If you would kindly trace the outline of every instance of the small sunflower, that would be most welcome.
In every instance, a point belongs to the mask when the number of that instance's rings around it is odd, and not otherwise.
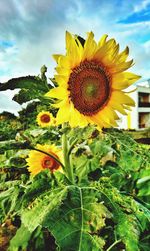
[[[48,155],[43,153],[36,150],[32,150],[29,152],[29,156],[26,160],[28,165],[28,169],[31,174],[34,175],[38,174],[40,172],[45,169],[49,169],[52,173],[57,170],[61,170],[61,167],[59,163],[54,159]],[[37,144],[36,148],[52,155],[60,161],[62,162],[63,157],[62,153],[63,152],[54,145],[43,145]]]
[[[43,127],[47,127],[53,125],[54,123],[54,118],[52,114],[50,112],[46,111],[41,111],[37,116],[36,120],[39,126]]]
[[[133,60],[127,61],[126,62],[129,52],[128,46],[123,52],[119,53],[119,46],[114,39],[107,40],[107,35],[102,36],[102,37],[98,43],[95,42],[93,32],[88,33],[87,39],[82,46],[83,42],[76,36],[72,36],[70,33],[66,32],[66,55],[53,55],[58,65],[56,66],[57,75],[55,75],[55,79],[58,84],[58,87],[51,89],[45,96],[50,97],[57,98],[60,102],[55,105],[55,107],[59,108],[56,119],[58,125],[64,122],[69,122],[71,127],[81,126],[85,126],[89,123],[98,125],[99,128],[106,127],[117,126],[116,120],[118,120],[118,116],[116,110],[123,114],[126,114],[126,110],[130,106],[134,106],[135,104],[133,100],[126,94],[124,90],[141,77],[129,72],[124,72],[133,65]]]

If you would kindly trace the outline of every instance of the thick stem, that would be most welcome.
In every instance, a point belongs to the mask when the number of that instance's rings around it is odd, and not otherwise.
[[[73,150],[75,144],[77,143],[78,139],[75,139],[70,146],[68,150],[68,155],[70,155],[72,150]]]
[[[64,169],[68,178],[71,182],[72,183],[74,184],[74,180],[73,167],[70,163],[70,155],[68,153],[68,144],[67,135],[64,129],[64,132],[62,136],[62,145],[64,160],[64,167],[65,165]],[[65,124],[64,125],[63,123],[62,128],[65,129]]]

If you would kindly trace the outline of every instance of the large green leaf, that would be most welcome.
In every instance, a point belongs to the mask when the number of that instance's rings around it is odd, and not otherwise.
[[[18,94],[16,94],[13,98],[13,100],[20,104],[24,104],[22,103],[35,99],[42,99],[43,97],[43,90],[42,92],[37,89],[32,89],[32,91],[29,89],[21,89]]]
[[[120,193],[117,189],[113,187],[108,183],[108,179],[106,180],[105,180],[101,183],[97,183],[97,188],[103,196],[104,201],[108,208],[110,208],[113,216],[113,220],[115,225],[114,228],[115,240],[116,238],[119,240],[125,245],[126,251],[139,251],[139,239],[141,224],[137,219],[138,217],[135,213],[139,213],[139,209],[137,206],[137,204],[132,197],[127,196]]]
[[[29,231],[32,232],[38,227],[36,226],[42,225],[47,215],[52,214],[56,209],[60,207],[61,204],[63,199],[67,196],[67,190],[65,187],[64,189],[60,188],[57,188],[50,191],[46,192],[45,193],[45,194],[36,199],[28,206],[28,210],[25,210],[22,215],[22,221],[27,228],[28,226]],[[31,220],[32,218],[32,222]]]
[[[45,220],[44,224],[50,231],[54,236],[58,245],[62,251],[101,251],[105,243],[104,240],[98,237],[98,231],[105,226],[105,221],[106,217],[110,217],[110,214],[106,208],[102,203],[98,202],[98,198],[96,196],[95,192],[89,188],[71,187],[68,190],[68,195],[66,199],[63,203],[59,210],[54,212],[53,215],[49,215]]]
[[[30,100],[32,100],[38,98],[40,99],[43,98],[43,94],[45,94],[48,90],[49,92],[49,87],[46,80],[42,80],[41,78],[33,76],[28,76],[24,77],[14,78],[5,83],[1,83],[0,86],[0,91],[8,90],[8,89],[12,90],[17,89],[21,89],[18,94],[15,95],[13,99],[14,100],[20,104],[21,104]]]
[[[1,192],[0,197],[0,206],[2,214],[2,222],[4,217],[8,216],[15,211],[19,210],[21,206],[21,199],[20,199],[23,192],[23,187],[22,189],[16,181],[16,185],[13,186],[8,189],[8,190]]]
[[[30,91],[34,91],[32,90],[37,89],[43,91],[47,91],[48,89],[45,85],[43,81],[38,77],[32,76],[26,76],[24,77],[14,78],[9,80],[9,81],[5,83],[1,83],[0,86],[0,91],[4,91],[9,89],[12,90],[19,88],[19,89],[23,88],[26,89],[30,89]]]
[[[10,247],[9,245],[8,251],[17,251],[21,249],[19,248],[23,248],[20,250],[26,250],[26,249],[28,245],[28,243],[31,237],[32,232],[29,231],[27,227],[25,227],[22,223],[22,226],[18,229],[16,234],[12,239],[10,242]]]
[[[138,229],[137,223],[135,217],[131,215],[127,215],[121,212],[118,212],[117,218],[116,235],[118,235],[125,244],[126,248],[126,251],[139,251],[139,245],[138,247],[139,237],[139,227]]]
[[[101,251],[105,243],[104,240],[98,237],[98,233],[105,225],[105,221],[106,217],[110,217],[111,215],[103,203],[98,201],[100,199],[96,193],[92,190],[94,189],[76,187],[74,186],[65,186],[67,187],[54,189],[46,193],[40,197],[40,199],[33,201],[29,206],[28,210],[25,210],[22,215],[22,223],[27,227],[30,232],[32,232],[40,225],[49,229],[49,230],[55,238],[57,244],[60,250],[65,251]]]
[[[31,202],[39,196],[42,196],[43,193],[44,195],[46,191],[46,195],[47,193],[52,187],[53,186],[55,181],[54,180],[54,176],[53,179],[50,172],[48,169],[41,172],[33,178],[33,180],[28,182],[28,184],[25,190],[25,192],[22,197],[22,204],[23,208],[25,207]]]

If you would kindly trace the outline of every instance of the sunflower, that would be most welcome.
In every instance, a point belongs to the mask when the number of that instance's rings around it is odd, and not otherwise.
[[[37,116],[36,120],[39,126],[43,127],[47,127],[54,124],[54,118],[52,114],[50,112],[46,111],[41,111]]]
[[[117,126],[116,122],[119,118],[116,112],[117,111],[123,114],[127,114],[126,111],[131,106],[135,105],[134,101],[123,91],[141,77],[126,71],[126,70],[133,65],[133,60],[127,61],[126,62],[129,52],[128,46],[119,54],[119,46],[114,39],[107,40],[107,35],[103,35],[98,43],[95,42],[93,32],[88,33],[87,38],[83,45],[83,40],[76,36],[72,36],[69,32],[66,32],[66,55],[53,55],[57,63],[55,79],[58,84],[58,87],[51,89],[45,96],[56,98],[60,101],[54,106],[59,108],[56,119],[58,125],[68,121],[71,127],[81,126],[85,126],[88,124],[96,124],[99,128],[106,127]]]
[[[53,158],[46,154],[47,152],[48,153],[52,155],[60,161],[62,162],[62,151],[59,149],[54,145],[43,145],[37,144],[36,148],[39,150],[46,152],[46,153],[43,153],[36,150],[32,150],[29,152],[29,156],[26,160],[28,165],[28,169],[31,174],[34,175],[38,174],[40,172],[45,169],[49,169],[52,173],[57,170],[61,170],[61,167],[59,163]]]

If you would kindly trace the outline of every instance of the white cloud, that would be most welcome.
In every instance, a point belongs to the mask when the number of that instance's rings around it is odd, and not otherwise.
[[[148,6],[149,4],[150,6],[150,0],[143,0],[141,1],[137,4],[134,6],[134,12],[139,12],[146,9]]]
[[[121,51],[127,45],[129,45],[131,53],[131,57],[135,59],[136,65],[133,69],[144,77],[148,77],[149,61],[149,46],[140,44],[135,37],[144,36],[149,32],[150,34],[150,22],[144,22],[129,24],[123,24],[116,22],[120,19],[133,13],[133,11],[140,11],[148,6],[148,1],[136,1],[139,3],[134,6],[133,1],[119,1],[119,8],[117,0],[111,1],[95,0],[93,4],[93,0],[81,1],[72,0],[70,1],[65,0],[59,1],[46,0],[40,1],[32,1],[28,0],[24,1],[16,0],[9,0],[5,1],[0,1],[0,33],[3,39],[14,41],[14,46],[0,51],[0,82],[3,82],[11,78],[28,75],[36,75],[40,73],[40,68],[44,63],[48,68],[47,76],[51,78],[54,74],[54,69],[55,63],[51,55],[57,53],[65,53],[65,31],[68,30],[73,33],[86,37],[86,32],[92,30],[95,34],[96,41],[98,40],[102,34],[107,33],[110,37],[114,37],[121,45]]]
[[[143,44],[145,45],[143,45],[146,51],[146,52],[149,56],[150,58],[150,41],[148,41]]]
[[[1,96],[0,101],[0,114],[3,111],[8,111],[15,114],[16,115],[18,115],[18,112],[20,109],[19,103],[18,105],[15,101],[12,101],[12,98],[15,92],[11,91],[3,91],[2,93],[1,91],[0,98]]]

